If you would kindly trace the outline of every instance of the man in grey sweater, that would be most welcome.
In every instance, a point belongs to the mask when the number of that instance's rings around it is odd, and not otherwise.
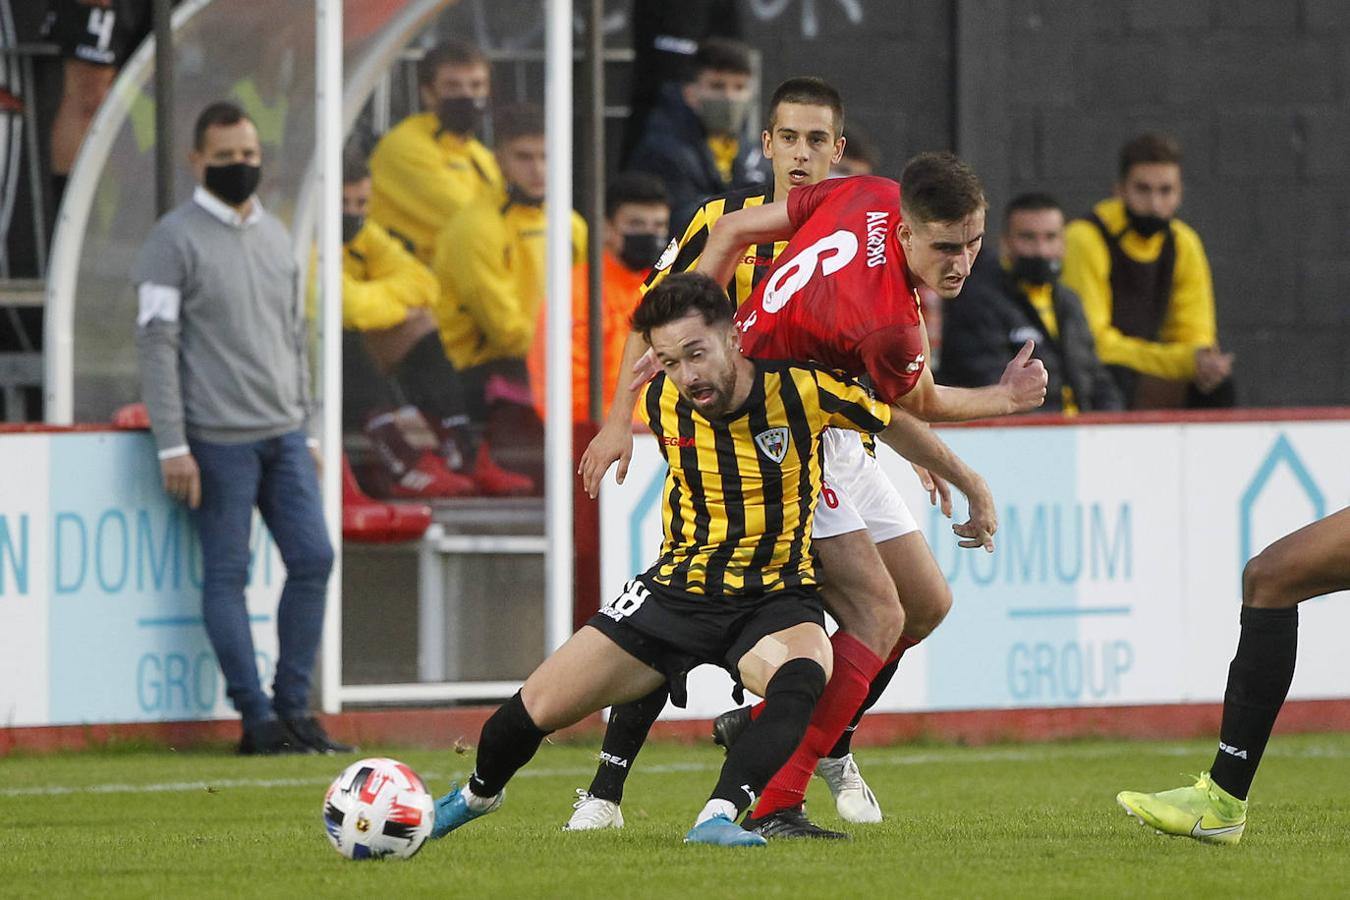
[[[189,505],[203,551],[203,620],[226,681],[227,693],[243,720],[242,754],[350,751],[332,740],[309,712],[310,681],[320,639],[333,552],[325,530],[317,481],[317,441],[306,437],[314,419],[306,354],[306,325],[299,290],[299,271],[285,227],[262,207],[255,194],[260,174],[261,152],[255,124],[233,103],[208,105],[196,122],[191,160],[198,184],[192,199],[159,219],[141,250],[132,274],[138,293],[137,343],[144,399],[150,415],[166,492]],[[271,699],[262,691],[244,594],[249,568],[251,523],[255,505],[278,547],[288,572],[276,615],[280,649]]]

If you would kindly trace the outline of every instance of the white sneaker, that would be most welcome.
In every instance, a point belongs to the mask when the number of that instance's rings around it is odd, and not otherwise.
[[[874,824],[882,821],[882,813],[877,799],[862,777],[853,756],[850,752],[840,759],[823,758],[817,763],[816,774],[825,781],[835,800],[838,813],[846,821],[858,824]]]
[[[575,831],[596,830],[609,828],[620,829],[624,827],[624,821],[619,805],[614,802],[594,797],[584,789],[578,788],[576,792],[578,800],[573,804],[574,812],[563,830]]]

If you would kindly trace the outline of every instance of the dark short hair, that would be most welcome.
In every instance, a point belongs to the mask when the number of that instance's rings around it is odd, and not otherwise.
[[[748,75],[752,74],[751,53],[749,46],[734,39],[715,37],[710,37],[701,42],[694,58],[692,73],[695,78],[704,71],[725,72]]]
[[[505,107],[495,112],[493,117],[494,139],[498,148],[520,137],[545,135],[545,125],[544,110],[536,103],[522,103]]]
[[[786,79],[775,89],[770,99],[768,127],[771,133],[776,123],[778,108],[781,104],[788,103],[829,107],[832,113],[836,140],[843,132],[844,124],[844,110],[842,96],[834,87],[821,78],[810,76],[800,76]]]
[[[354,184],[371,177],[366,155],[354,146],[344,150],[342,161],[342,176],[344,185]]]
[[[705,324],[730,323],[734,315],[734,308],[723,286],[708,276],[697,272],[670,274],[644,296],[632,316],[631,326],[649,341],[651,331],[696,311],[700,313]]]
[[[1179,166],[1182,161],[1182,153],[1179,143],[1172,136],[1157,132],[1149,132],[1137,136],[1126,142],[1120,150],[1118,176],[1123,182],[1130,170],[1134,165],[1152,163],[1171,163]]]
[[[1027,192],[1018,195],[1011,200],[1006,207],[1004,220],[1005,224],[1009,223],[1016,212],[1029,211],[1056,210],[1063,212],[1061,204],[1050,194],[1043,192]]]
[[[881,155],[879,147],[871,138],[870,133],[855,124],[846,133],[847,140],[842,158],[859,160],[866,163],[874,169],[878,168],[881,163]]]
[[[213,127],[229,127],[244,121],[253,122],[240,106],[230,101],[218,101],[210,104],[199,114],[194,125],[194,150],[201,151],[204,147],[207,130]]]
[[[907,163],[901,177],[903,213],[905,217],[921,222],[956,222],[987,206],[981,182],[973,169],[949,151],[920,153]]]
[[[610,181],[606,189],[605,200],[605,218],[612,219],[620,206],[627,204],[659,204],[669,207],[670,203],[669,195],[663,183],[653,175],[641,172],[627,172],[618,175]]]
[[[432,85],[440,68],[447,67],[489,66],[489,62],[486,56],[478,46],[468,41],[457,39],[449,39],[427,50],[416,66],[416,74],[419,87]]]

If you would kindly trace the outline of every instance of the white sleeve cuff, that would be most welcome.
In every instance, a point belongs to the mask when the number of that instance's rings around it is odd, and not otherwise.
[[[138,300],[139,306],[137,320],[138,327],[143,327],[154,319],[161,319],[168,322],[178,322],[181,304],[181,291],[175,287],[146,282],[138,286]]]
[[[163,449],[158,452],[158,459],[162,461],[167,459],[191,454],[190,453],[190,447],[186,444]]]
[[[311,449],[320,449],[320,443],[319,439],[315,438],[307,438],[306,445]]]

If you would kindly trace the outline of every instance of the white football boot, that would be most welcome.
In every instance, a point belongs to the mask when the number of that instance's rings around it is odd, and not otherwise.
[[[838,813],[846,821],[858,824],[874,824],[882,821],[882,813],[877,799],[862,777],[851,752],[840,759],[823,758],[817,763],[816,774],[825,781],[835,800]]]
[[[620,829],[624,827],[624,821],[619,804],[592,796],[586,789],[578,788],[576,792],[578,800],[573,804],[574,812],[563,829],[570,831],[581,831],[607,829],[607,828]]]

